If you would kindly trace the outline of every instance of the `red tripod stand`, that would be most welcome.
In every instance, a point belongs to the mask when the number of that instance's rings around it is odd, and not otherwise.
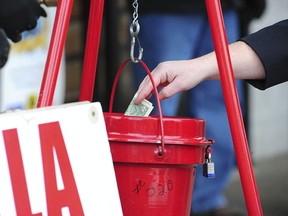
[[[222,86],[232,137],[243,190],[248,213],[252,216],[257,215],[263,215],[262,210],[249,151],[247,139],[239,103],[237,91],[235,87],[234,77],[227,42],[220,0],[206,0],[206,4],[214,45],[217,58]],[[54,26],[43,79],[37,107],[49,106],[52,105],[53,97],[62,54],[67,33],[73,2],[73,0],[59,0],[56,15]],[[92,101],[97,62],[103,11],[104,0],[90,0],[90,6],[89,19],[85,53],[79,101],[87,100]]]

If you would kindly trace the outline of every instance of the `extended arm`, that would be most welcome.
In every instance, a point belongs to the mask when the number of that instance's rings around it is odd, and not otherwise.
[[[189,60],[169,61],[160,63],[152,72],[154,83],[159,87],[163,87],[159,94],[160,99],[168,98],[179,92],[191,89],[204,80],[219,79],[219,74],[215,51],[201,57]],[[230,45],[229,48],[235,79],[265,79],[265,72],[261,61],[254,51],[244,42],[240,41]],[[137,100],[134,102],[139,103],[151,94],[153,90],[149,77],[147,76],[143,81],[139,87]]]
[[[288,80],[288,20],[285,20],[265,28],[244,38],[239,41],[229,45],[229,50],[235,78],[248,80],[251,84],[260,89],[265,89]],[[170,97],[176,93],[190,89],[194,87],[202,81],[210,79],[219,79],[219,74],[215,51],[201,57],[189,60],[173,61],[169,61],[161,63],[152,71],[154,81],[157,87],[163,87],[159,94],[160,99],[164,99]],[[146,77],[142,82],[137,92],[139,97],[135,100],[135,103],[139,103],[145,98],[150,96],[153,88],[148,77]]]

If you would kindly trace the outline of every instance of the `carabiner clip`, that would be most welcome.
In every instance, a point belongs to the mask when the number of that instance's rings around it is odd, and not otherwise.
[[[138,34],[140,30],[140,26],[138,22],[139,21],[134,21],[136,22],[132,22],[132,24],[130,26],[131,43],[130,56],[131,60],[133,63],[137,63],[142,59],[143,53],[143,48],[141,46],[138,36]],[[137,58],[134,57],[134,52],[136,40],[137,39],[138,46],[139,50],[139,54]],[[134,32],[134,27],[136,28]]]

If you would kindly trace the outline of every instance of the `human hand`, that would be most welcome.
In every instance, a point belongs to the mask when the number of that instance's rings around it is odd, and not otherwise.
[[[4,29],[8,38],[10,38],[14,42],[19,42],[22,38],[21,33],[24,31],[33,29],[36,26],[38,18],[41,16],[46,17],[47,15],[44,9],[40,5],[37,0],[0,0],[0,27]]]
[[[169,61],[161,63],[152,71],[152,77],[157,88],[163,87],[159,93],[159,99],[161,100],[170,97],[179,92],[188,90],[194,87],[204,80],[214,80],[220,78],[215,51],[210,53],[195,59],[187,60]],[[239,41],[229,45],[229,49],[235,78],[240,79],[254,80],[255,79],[265,79],[266,77],[264,65],[259,57],[249,45],[241,41]],[[140,85],[137,92],[138,96],[134,102],[137,104],[141,103],[145,98],[149,98],[153,92],[153,86],[148,76],[147,75]]]
[[[207,65],[203,64],[201,57],[197,59],[187,60],[171,61],[163,62],[158,65],[151,73],[155,84],[157,88],[163,88],[159,92],[159,99],[162,100],[170,97],[179,92],[185,91],[192,88],[204,80],[208,75],[206,70],[206,66]],[[153,87],[149,77],[147,75],[140,85],[137,92],[138,95],[136,100],[134,101],[137,105],[144,99],[150,97],[153,92]]]
[[[4,33],[3,29],[0,29],[0,68],[4,67],[4,66],[6,63],[7,62],[10,49],[10,45],[7,39],[5,32]]]

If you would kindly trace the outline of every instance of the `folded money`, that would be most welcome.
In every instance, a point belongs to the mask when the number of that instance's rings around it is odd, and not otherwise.
[[[149,115],[153,109],[154,108],[152,103],[149,101],[145,99],[139,104],[135,104],[134,101],[136,99],[137,95],[137,92],[132,99],[127,109],[124,114],[124,115],[129,116],[149,116]]]

